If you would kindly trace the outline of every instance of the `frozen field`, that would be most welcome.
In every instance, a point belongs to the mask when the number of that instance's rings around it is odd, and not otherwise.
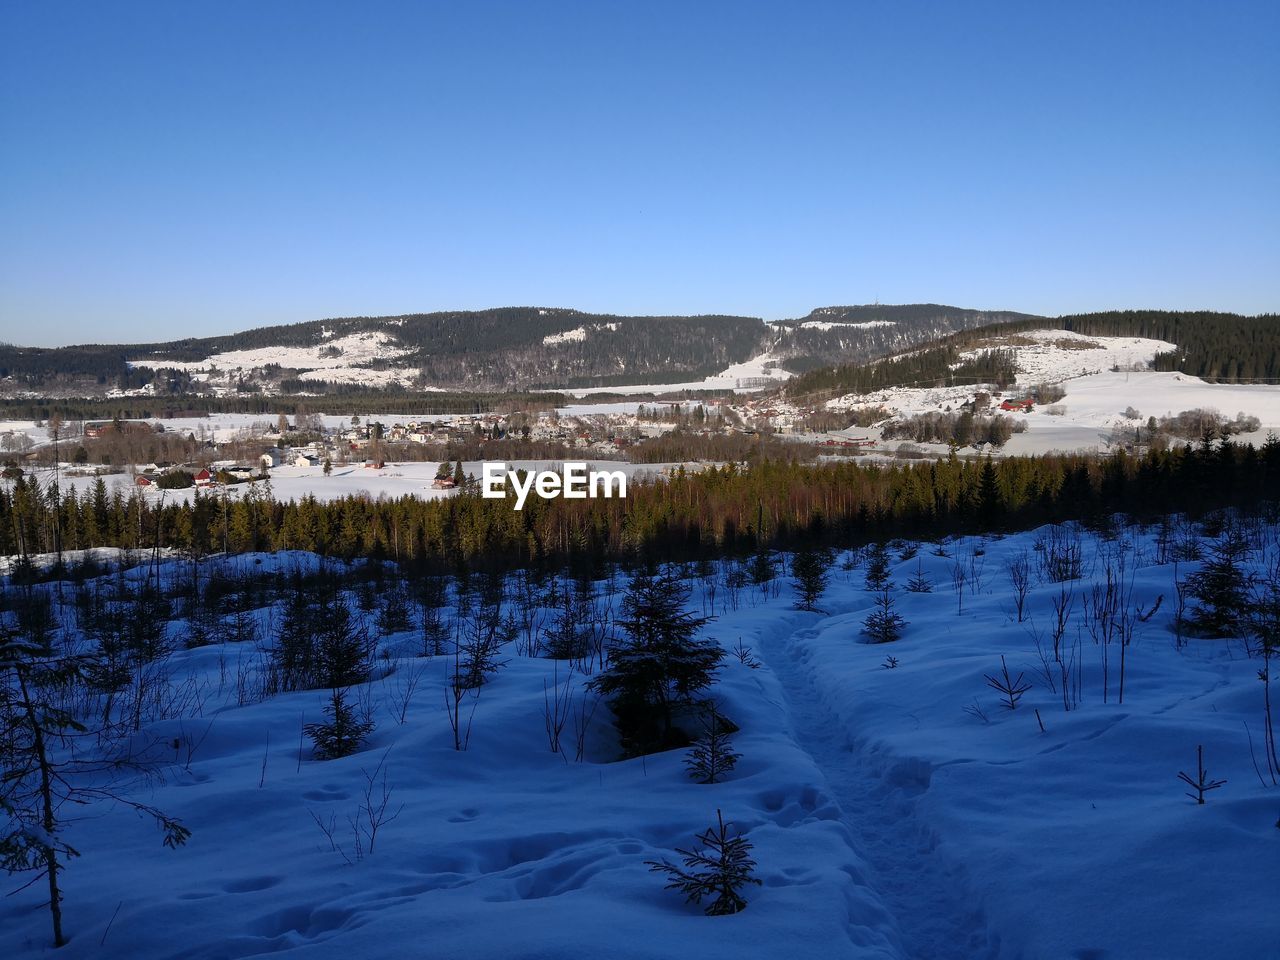
[[[165,850],[150,823],[107,803],[74,810],[67,838],[83,853],[65,872],[68,958],[207,960],[268,956],[378,960],[416,956],[507,958],[769,957],[1090,960],[1275,957],[1280,795],[1262,758],[1263,685],[1241,639],[1176,641],[1176,584],[1200,565],[1163,563],[1154,531],[1125,530],[1114,540],[1048,529],[1004,538],[972,539],[891,551],[891,595],[907,624],[897,643],[868,646],[859,632],[877,596],[865,587],[866,558],[836,558],[820,613],[796,611],[789,577],[766,587],[733,588],[725,568],[690,580],[693,611],[717,615],[704,632],[729,650],[712,695],[740,730],[732,740],[743,759],[726,783],[698,786],[686,777],[683,750],[620,761],[604,705],[589,715],[581,756],[549,749],[547,700],[562,691],[574,708],[590,706],[567,663],[525,656],[514,642],[475,702],[469,749],[456,751],[444,699],[452,656],[422,657],[419,627],[380,637],[380,674],[364,691],[379,726],[360,754],[323,763],[299,746],[301,723],[320,717],[321,691],[246,698],[236,690],[279,628],[278,609],[253,614],[266,640],[178,650],[166,664],[172,685],[197,692],[176,715],[144,722],[137,742],[179,744],[152,783],[134,783],[129,794],[182,819],[194,833],[185,848]],[[747,889],[747,911],[732,917],[705,918],[646,869],[714,822],[717,809],[752,841],[762,886]],[[0,957],[54,956],[39,890],[0,899]],[[1118,576],[1132,624],[1122,703],[1117,685],[1118,644],[1094,643],[1086,610],[1108,568]],[[347,817],[358,813],[371,778],[395,812],[362,858],[353,858]],[[304,554],[210,560],[202,573],[252,574],[316,562]],[[1072,606],[1061,650],[1075,677],[1063,687],[1059,664],[1036,653],[1050,644],[1054,601],[1067,595]],[[1227,780],[1202,806],[1188,799],[1176,774],[1194,770],[1200,744],[1210,776]],[[1276,527],[1254,527],[1246,569],[1260,575],[1280,559]],[[984,678],[999,674],[1002,657],[1032,685],[1011,711]],[[1058,583],[1046,577],[1046,559],[1078,543],[1082,578]],[[1026,558],[1031,573],[1025,615],[1019,622],[1007,564]],[[597,583],[596,615],[606,624],[626,583]],[[343,856],[316,826],[334,819]],[[1197,531],[1175,528],[1176,549],[1189,550]]]
[[[1030,414],[1008,413],[1027,424],[1027,432],[1014,434],[1000,452],[1007,455],[1042,454],[1057,451],[1104,451],[1113,428],[1118,425],[1144,425],[1149,417],[1159,418],[1197,409],[1214,410],[1232,419],[1240,412],[1259,417],[1260,430],[1235,436],[1238,441],[1261,444],[1269,432],[1280,432],[1280,385],[1209,383],[1182,373],[1145,371],[1115,372],[1107,370],[1062,380],[1066,398],[1050,405],[1037,405]],[[956,411],[973,396],[973,387],[896,388],[867,395],[845,397],[831,404],[838,407],[883,406],[902,417],[949,409]],[[875,435],[875,431],[856,427],[844,432],[851,436]],[[923,448],[946,452],[945,444],[918,444]],[[1135,421],[1123,415],[1130,408],[1140,415]]]
[[[270,489],[276,500],[287,501],[312,496],[320,500],[338,499],[348,496],[359,496],[396,498],[409,495],[424,499],[434,499],[456,495],[457,491],[432,489],[439,463],[425,462],[388,463],[382,468],[374,469],[358,464],[334,464],[330,476],[326,477],[321,466],[309,467],[280,466],[269,470]],[[655,477],[672,468],[672,464],[634,464],[617,461],[594,461],[584,457],[588,470],[621,471],[631,478]],[[145,490],[147,496],[156,499],[164,495],[166,502],[188,502],[194,497],[195,489],[165,490],[152,487]],[[558,470],[565,461],[518,460],[508,462],[508,469],[543,470]],[[121,488],[126,494],[135,489],[133,477],[126,473],[103,476],[109,492]],[[63,476],[63,488],[71,488],[81,495],[93,486],[95,478],[91,476]],[[252,487],[263,488],[263,483],[217,487],[219,494],[225,489],[231,496],[239,496]],[[483,461],[463,461],[464,471],[480,480],[482,476]],[[53,476],[48,469],[39,471],[38,475],[46,484]]]

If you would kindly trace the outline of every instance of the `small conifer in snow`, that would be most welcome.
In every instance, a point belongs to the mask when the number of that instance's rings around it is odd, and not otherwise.
[[[701,905],[704,898],[716,897],[704,910],[708,916],[730,915],[744,910],[748,903],[739,890],[749,884],[761,885],[761,881],[752,876],[756,863],[749,855],[753,845],[742,835],[730,837],[720,810],[716,810],[718,825],[709,828],[696,838],[704,846],[696,851],[677,849],[684,861],[684,869],[666,860],[646,862],[652,871],[666,874],[670,879],[665,888],[679,890],[686,895],[686,901]]]
[[[875,610],[864,621],[863,631],[870,643],[884,643],[896,641],[900,638],[906,625],[905,619],[893,610],[894,600],[889,591],[885,588],[877,598]]]
[[[347,702],[344,689],[335,688],[323,712],[329,719],[323,722],[305,724],[304,732],[313,740],[315,757],[320,760],[336,759],[354,754],[374,728],[374,721]]]
[[[704,718],[704,733],[693,745],[685,761],[692,779],[699,783],[714,784],[724,779],[734,768],[741,755],[733,750],[730,741],[730,724],[719,714],[714,705],[710,706]]]

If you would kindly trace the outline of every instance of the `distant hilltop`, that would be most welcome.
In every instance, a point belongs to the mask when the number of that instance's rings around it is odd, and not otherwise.
[[[733,315],[633,316],[587,313],[567,308],[517,307],[390,316],[336,318],[252,329],[230,335],[128,345],[79,345],[53,349],[0,345],[0,394],[9,396],[94,397],[119,392],[159,395],[318,394],[344,390],[447,391],[533,391],[598,389],[709,382],[708,389],[757,388],[795,374],[794,386],[823,386],[835,371],[912,351],[943,348],[975,332],[1058,328],[1097,335],[1145,337],[1178,345],[1180,360],[1160,359],[1160,369],[1176,369],[1213,379],[1280,378],[1280,331],[1275,314],[1254,317],[1208,312],[1120,311],[1053,318],[1009,311],[976,310],[938,304],[874,305],[820,307],[801,318],[773,321]]]

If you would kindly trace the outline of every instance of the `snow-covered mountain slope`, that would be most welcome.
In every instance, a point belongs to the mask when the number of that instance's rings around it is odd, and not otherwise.
[[[519,307],[379,317],[353,317],[261,328],[224,336],[191,337],[164,343],[115,346],[92,345],[52,349],[0,346],[0,391],[44,390],[63,395],[96,395],[114,388],[124,391],[240,393],[245,389],[296,390],[314,384],[465,390],[581,389],[653,384],[696,384],[714,378],[718,390],[727,382],[758,374],[732,372],[732,367],[765,357],[793,372],[842,361],[873,358],[975,326],[1027,317],[929,305],[822,308],[801,319],[766,323],[758,318],[737,316],[619,316],[556,308]]]
[[[878,595],[864,586],[862,562],[836,563],[818,614],[793,610],[789,581],[764,591],[731,586],[731,565],[695,583],[692,610],[718,615],[705,631],[731,653],[711,694],[737,726],[738,769],[717,786],[689,782],[680,750],[619,761],[605,707],[582,697],[582,678],[564,663],[524,656],[514,643],[503,650],[504,667],[466,707],[471,741],[459,752],[443,705],[453,656],[422,657],[419,627],[380,637],[379,678],[356,690],[378,724],[363,750],[343,760],[319,761],[299,742],[302,724],[321,717],[322,691],[253,695],[264,651],[251,641],[175,651],[163,673],[179,696],[160,701],[132,742],[161,754],[160,777],[124,785],[128,796],[181,818],[194,832],[185,848],[164,850],[150,823],[106,802],[68,811],[67,839],[83,853],[65,871],[66,957],[206,960],[267,955],[374,960],[424,952],[479,958],[740,956],[866,958],[1268,957],[1275,943],[1269,918],[1280,875],[1275,824],[1280,802],[1262,757],[1263,685],[1241,639],[1179,641],[1172,627],[1177,584],[1200,566],[1185,559],[1203,534],[1174,524],[1167,551],[1154,531],[1127,530],[1103,539],[1066,528],[894,550],[890,594],[906,623],[901,641],[870,647],[859,632]],[[717,809],[752,842],[761,886],[748,888],[745,913],[705,918],[648,869],[715,821]],[[0,901],[0,956],[51,957],[41,891],[31,888]],[[1133,631],[1130,644],[1093,642],[1088,610],[1109,569]],[[317,561],[287,554],[207,561],[200,575],[239,578]],[[1253,526],[1245,569],[1261,575],[1280,559],[1276,527]],[[1195,770],[1197,746],[1220,787],[1201,806],[1186,797],[1177,772]],[[1031,687],[1010,710],[984,678],[1001,675],[1001,659]],[[357,856],[351,821],[386,796],[386,818]],[[1079,547],[1082,579],[1053,582],[1049,560]],[[545,717],[560,697],[568,705],[561,753],[551,751]],[[1027,561],[1031,577],[1023,617],[1018,615],[1007,565]],[[1054,602],[1069,606],[1060,665],[1053,655]],[[279,609],[253,614],[268,644],[279,630]],[[617,609],[617,593],[598,583],[598,607]],[[575,717],[590,717],[578,760]],[[910,579],[931,583],[931,593],[903,590]],[[179,644],[188,635],[180,619],[170,629]],[[170,577],[190,569],[185,561],[164,567]]]
[[[935,304],[837,306],[820,308],[797,320],[776,321],[773,326],[779,333],[772,348],[775,355],[794,373],[837,364],[864,362],[926,345],[951,334],[995,324],[1022,323],[1039,319],[1032,315],[1002,311],[980,311]]]
[[[1143,426],[1152,416],[1158,420],[1194,410],[1216,411],[1226,418],[1257,417],[1258,427],[1238,436],[1242,440],[1260,444],[1272,430],[1280,433],[1280,384],[1211,384],[1190,375],[1147,370],[1151,358],[1172,348],[1172,344],[1140,338],[1088,337],[1060,330],[1038,330],[989,339],[961,356],[974,357],[985,350],[998,349],[1013,352],[1018,381],[1000,396],[1021,397],[1046,384],[1062,389],[1064,397],[1013,414],[1026,429],[1013,435],[1000,452],[1009,455],[1108,449],[1116,427]],[[969,383],[947,387],[896,387],[863,394],[848,394],[826,402],[831,409],[885,408],[896,418],[959,411],[981,391],[991,391],[991,386]],[[998,414],[999,396],[990,405]]]

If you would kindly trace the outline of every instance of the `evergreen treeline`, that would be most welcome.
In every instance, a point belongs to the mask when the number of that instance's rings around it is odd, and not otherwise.
[[[896,386],[932,387],[979,383],[992,383],[1003,388],[1016,380],[1016,367],[1012,350],[984,350],[972,359],[962,359],[961,354],[966,348],[963,344],[949,342],[943,346],[866,364],[831,367],[813,371],[794,378],[787,383],[785,393],[794,397],[822,394],[866,394]]]
[[[21,555],[98,546],[145,549],[159,545],[206,555],[211,552],[298,549],[332,556],[390,558],[446,571],[465,567],[501,568],[639,559],[674,560],[756,551],[763,542],[778,548],[850,544],[896,536],[930,538],[970,531],[1017,528],[1074,518],[1098,518],[1118,511],[1140,516],[1256,505],[1280,491],[1280,441],[1272,438],[1261,449],[1231,443],[1152,451],[1143,457],[1082,455],[976,461],[948,460],[893,466],[846,463],[823,465],[765,462],[746,470],[732,466],[676,475],[667,481],[630,484],[626,499],[546,500],[531,498],[519,513],[506,502],[466,495],[437,500],[350,497],[324,502],[309,498],[280,504],[262,483],[238,498],[196,494],[192,503],[164,503],[135,492],[109,494],[101,482],[82,496],[57,496],[22,477],[0,493],[0,553]]]
[[[778,324],[777,328],[782,334],[771,349],[772,355],[783,358],[781,366],[794,373],[802,373],[837,364],[863,363],[894,354],[967,330],[1022,321],[1034,321],[1042,325],[1051,321],[1028,314],[1000,311],[982,311],[935,304],[875,305],[825,307],[814,310],[806,317]],[[805,327],[806,322],[830,325]]]
[[[1012,356],[1003,351],[988,351],[996,356],[951,370],[961,354],[998,337],[1039,329],[1061,329],[1088,336],[1149,338],[1177,344],[1178,350],[1156,355],[1154,369],[1161,371],[1179,370],[1212,381],[1280,380],[1280,316],[1273,314],[1250,316],[1225,313],[1153,311],[1113,311],[1048,318],[1028,318],[965,330],[946,336],[937,346],[900,357],[866,363],[835,366],[812,371],[788,381],[786,392],[791,395],[866,393],[893,386],[935,386],[983,382],[1004,386],[1016,379],[1011,362],[1006,366],[1001,363]]]
[[[1141,337],[1175,343],[1178,350],[1157,355],[1154,366],[1159,371],[1180,371],[1209,380],[1232,382],[1242,380],[1280,380],[1280,314],[1249,316],[1228,313],[1153,311],[1112,311],[1060,317],[1057,324],[1064,329],[1087,335]]]
[[[687,381],[714,373],[757,352],[769,330],[760,318],[723,316],[643,317],[580,313],[572,310],[514,307],[479,311],[459,311],[384,317],[343,318],[253,329],[232,335],[123,346],[89,345],[50,349],[0,345],[0,377],[11,377],[29,387],[86,384],[132,388],[155,382],[164,393],[191,390],[189,376],[174,368],[129,367],[129,362],[199,362],[219,353],[274,347],[318,347],[349,335],[376,331],[385,334],[396,348],[395,355],[364,364],[372,369],[390,368],[417,370],[422,384],[486,390],[535,389],[564,384],[579,386],[640,383],[653,379]],[[275,363],[261,372],[271,382],[283,375],[287,390],[316,385],[299,381]],[[587,334],[545,343],[544,339],[584,328]]]
[[[414,392],[348,387],[345,391],[326,394],[322,399],[314,397],[285,397],[251,394],[223,397],[187,396],[178,398],[138,396],[97,399],[42,398],[0,399],[0,418],[15,420],[47,420],[56,413],[65,421],[85,420],[92,421],[195,417],[223,413],[275,416],[314,412],[319,407],[336,414],[383,415],[392,416],[411,415],[470,414],[548,409],[568,402],[565,395],[552,393],[492,393]]]
[[[1048,327],[1089,335],[1144,337],[1174,343],[1179,349],[1156,357],[1156,370],[1179,370],[1211,380],[1280,380],[1280,317],[1273,314],[1250,316],[1215,312],[1115,311],[1047,318],[1007,312],[985,312],[928,304],[826,308],[771,328],[758,318],[730,316],[630,317],[522,307],[384,317],[345,318],[255,329],[228,336],[125,346],[86,345],[52,349],[0,346],[0,378],[11,377],[29,387],[78,381],[131,388],[152,384],[162,393],[181,394],[193,388],[189,376],[180,370],[129,367],[129,360],[199,361],[219,352],[274,346],[314,346],[328,339],[375,330],[387,334],[406,355],[371,364],[418,369],[423,383],[496,390],[620,385],[654,379],[695,380],[746,358],[772,339],[772,350],[790,370],[809,372],[792,381],[791,393],[854,392],[870,381],[872,388],[919,383],[934,384],[967,375],[946,369],[959,355],[991,337]],[[911,356],[896,358],[889,367],[868,360],[939,338],[939,344]],[[352,387],[298,381],[277,368],[290,387],[352,392]],[[586,328],[587,336],[544,343],[545,338]],[[837,324],[828,330],[801,327],[807,319]],[[843,327],[882,319],[894,326]],[[833,360],[845,361],[842,366],[812,369]]]

